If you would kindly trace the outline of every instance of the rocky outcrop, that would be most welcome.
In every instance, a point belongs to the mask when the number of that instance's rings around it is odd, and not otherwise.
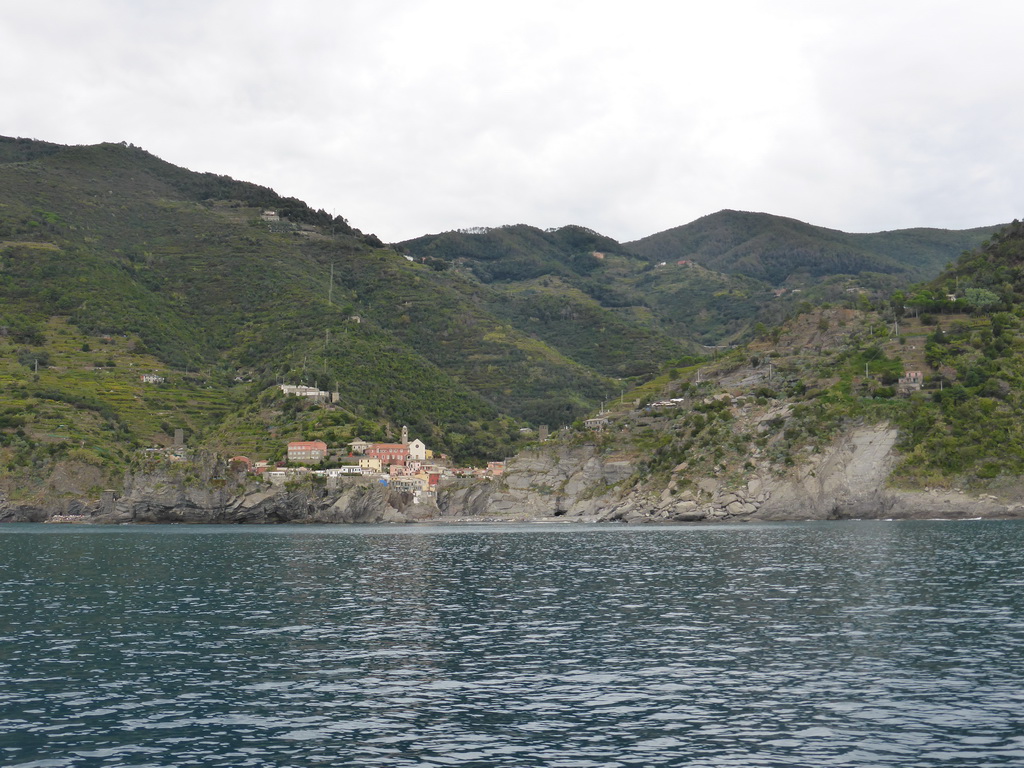
[[[358,480],[347,481],[333,488],[306,486],[296,489],[255,484],[229,490],[169,483],[153,484],[152,478],[140,484],[134,484],[124,496],[116,500],[114,508],[102,516],[103,522],[198,523],[362,523],[407,522],[435,515],[437,510],[433,506],[413,504],[411,495],[393,491],[379,484]]]
[[[660,494],[621,485],[632,473],[633,463],[623,457],[601,456],[594,447],[557,447],[522,455],[511,462],[503,482],[477,483],[452,490],[439,504],[442,514],[479,519],[569,519],[634,523],[657,522],[714,522],[904,518],[1024,517],[1024,502],[1004,502],[993,496],[973,497],[961,491],[907,492],[885,487],[895,461],[896,430],[887,424],[851,427],[825,449],[808,455],[800,465],[780,474],[773,467],[755,468],[741,481],[716,477],[686,478],[684,466]]]
[[[56,499],[43,503],[19,503],[0,497],[0,523],[11,522],[45,522],[55,518],[63,518],[67,521],[80,521],[91,520],[99,509],[99,504],[77,499]]]
[[[1024,503],[1004,501],[990,495],[972,496],[961,490],[945,491],[934,490],[921,492],[901,491],[894,491],[889,496],[891,504],[884,514],[863,514],[862,518],[881,517],[889,519],[962,519],[1024,517]]]
[[[609,507],[618,503],[622,493],[620,485],[632,475],[635,467],[631,457],[618,454],[602,455],[594,445],[572,446],[555,444],[543,449],[523,452],[507,462],[503,476],[489,481],[450,485],[438,493],[438,506],[442,516],[479,519],[547,519],[551,518],[600,519]]]
[[[766,481],[769,497],[757,508],[758,517],[765,519],[821,519],[886,516],[894,503],[892,494],[885,490],[885,485],[894,463],[894,447],[899,433],[887,423],[851,429],[844,433],[826,449],[809,457],[799,468],[787,475]]]
[[[686,522],[740,520],[823,519],[888,513],[894,506],[893,496],[882,490],[891,468],[896,431],[886,425],[851,430],[824,452],[809,457],[799,469],[780,477],[771,472],[752,472],[741,484],[713,477],[689,479],[684,488],[674,479],[660,495],[634,489],[624,489],[618,484],[632,476],[633,462],[622,456],[601,456],[593,446],[551,448],[523,454],[509,462],[502,484],[473,485],[455,490],[438,503],[443,514],[471,517],[505,517],[516,515],[529,519],[560,517],[601,521],[646,522]]]
[[[189,483],[179,478],[158,474],[128,477],[124,493],[107,492],[99,502],[57,500],[43,504],[16,504],[0,499],[0,522],[86,522],[111,524],[128,523],[217,523],[225,524],[266,523],[401,523],[437,517],[437,508],[432,504],[416,504],[410,494],[396,492],[378,484],[360,480],[345,481],[332,488],[308,486],[293,489],[267,486],[258,482],[218,485]]]
[[[603,452],[596,446],[552,443],[508,460],[504,477],[450,483],[439,490],[437,503],[415,504],[411,496],[363,479],[346,479],[335,485],[270,486],[242,477],[233,482],[184,478],[160,474],[127,477],[124,493],[107,492],[99,502],[57,498],[40,504],[16,504],[0,497],[0,522],[195,523],[400,523],[432,520],[489,521],[569,520],[585,522],[666,523],[873,518],[959,518],[1024,516],[1024,493],[1011,502],[991,495],[973,496],[961,490],[912,492],[888,489],[885,483],[892,469],[897,432],[887,424],[851,427],[826,448],[810,454],[797,466],[781,473],[771,466],[754,467],[744,476],[691,477],[681,464],[665,489],[655,493],[634,478],[635,456]]]

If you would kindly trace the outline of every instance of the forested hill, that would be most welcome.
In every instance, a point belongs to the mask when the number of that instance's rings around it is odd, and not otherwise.
[[[744,488],[772,486],[793,504],[805,493],[823,516],[887,516],[896,502],[895,490],[911,491],[922,514],[964,514],[997,500],[1005,513],[1024,513],[1024,279],[1024,225],[1015,220],[932,280],[894,294],[886,301],[811,306],[757,338],[712,360],[665,375],[639,391],[648,407],[612,409],[604,438],[608,455],[636,457],[639,468],[629,483],[668,516],[681,509],[688,519],[750,518],[751,510],[733,502]],[[838,483],[828,475],[858,452],[864,462]],[[874,496],[858,508],[845,503],[866,489]],[[715,498],[722,500],[717,513],[707,511]]]
[[[908,282],[933,278],[962,253],[975,247],[1000,228],[995,226],[964,230],[951,230],[919,228],[867,234],[852,234],[811,225],[794,219],[760,213],[724,210],[677,227],[625,244],[626,249],[655,261],[691,260],[715,271],[749,276],[776,285],[792,282],[798,284],[832,275],[874,272],[897,276]]]
[[[963,252],[980,244],[995,228],[958,231],[918,229],[855,236],[768,214],[723,211],[692,223],[625,245],[579,225],[545,230],[521,224],[427,235],[398,244],[401,249],[437,269],[453,269],[487,285],[500,300],[491,310],[569,354],[616,376],[631,368],[622,361],[600,368],[600,361],[587,356],[599,348],[606,357],[610,338],[623,335],[624,321],[635,335],[627,346],[646,358],[652,342],[663,346],[666,335],[679,344],[718,345],[748,340],[755,325],[777,325],[805,302],[847,301],[852,293],[878,300],[916,281],[931,278]],[[599,327],[616,330],[600,338],[585,330]]]
[[[282,450],[287,439],[323,437],[332,445],[357,436],[381,440],[404,424],[430,446],[465,461],[504,457],[514,449],[521,427],[543,423],[559,425],[583,416],[622,386],[610,376],[654,373],[674,347],[640,339],[635,349],[623,343],[572,357],[488,310],[497,302],[483,285],[459,273],[412,262],[337,218],[257,185],[175,167],[138,148],[120,144],[73,147],[16,139],[0,139],[0,467],[10,488],[70,459],[104,469],[123,467],[141,447],[169,443],[176,428],[185,428],[191,446],[266,457]],[[308,384],[338,392],[340,406],[328,412],[290,405],[274,395],[277,383]],[[140,374],[151,373],[164,381],[145,385]]]
[[[952,268],[931,283],[934,288],[940,290],[952,284],[955,290],[962,288],[965,292],[973,288],[987,291],[996,296],[996,301],[985,301],[982,305],[990,303],[1008,310],[1024,304],[1024,223],[1016,220],[992,235],[980,248],[964,253]]]
[[[763,279],[706,268],[682,258],[668,263],[580,226],[544,231],[526,225],[428,236],[391,247],[327,212],[258,185],[175,166],[126,143],[68,147],[41,141],[0,138],[0,492],[82,492],[80,485],[61,486],[65,465],[95,467],[100,488],[147,446],[167,445],[182,427],[192,448],[274,459],[289,439],[323,439],[333,447],[353,438],[386,439],[403,425],[430,446],[465,462],[504,457],[514,451],[526,427],[570,424],[630,388],[694,361],[706,346],[745,342],[758,324],[775,325],[808,301],[880,297],[889,284],[857,274],[784,293]],[[324,409],[281,396],[280,383],[314,385],[337,393],[337,403]],[[843,267],[878,266],[869,260]]]

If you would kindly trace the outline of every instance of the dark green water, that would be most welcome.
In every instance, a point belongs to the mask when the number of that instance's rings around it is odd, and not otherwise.
[[[664,528],[518,527],[460,528],[158,527],[0,526],[0,765],[6,766],[787,766],[965,766],[1024,766],[1024,522],[975,521]]]

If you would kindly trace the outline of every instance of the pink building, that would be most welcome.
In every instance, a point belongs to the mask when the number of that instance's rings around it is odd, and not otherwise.
[[[409,446],[402,444],[390,444],[378,443],[370,446],[365,452],[366,456],[379,459],[383,466],[388,466],[394,464],[405,465],[409,458],[410,454]]]
[[[900,378],[897,385],[899,390],[909,392],[920,391],[923,387],[923,371],[906,371],[903,377]]]
[[[308,464],[321,462],[327,455],[327,445],[322,441],[300,441],[288,443],[287,450],[288,463],[304,463]]]

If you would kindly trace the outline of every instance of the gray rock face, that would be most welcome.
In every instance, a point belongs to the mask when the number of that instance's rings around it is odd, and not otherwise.
[[[638,490],[610,488],[611,484],[632,475],[632,462],[603,458],[592,448],[557,448],[520,457],[510,463],[504,485],[458,489],[438,504],[450,515],[500,519],[513,514],[522,519],[557,517],[634,523],[651,522],[710,522],[755,520],[816,520],[862,518],[997,517],[1024,515],[1024,503],[1007,505],[990,496],[978,499],[955,493],[913,493],[890,490],[884,486],[893,466],[897,431],[886,424],[852,428],[826,448],[783,476],[754,471],[740,487],[726,487],[720,477],[688,478],[693,484],[681,492],[673,482],[653,499]]]
[[[554,446],[548,449],[522,453],[508,461],[503,477],[468,486],[452,485],[438,493],[438,506],[442,515],[451,517],[537,519],[560,517],[595,520],[614,508],[621,494],[614,486],[632,475],[633,465],[629,459],[619,456],[601,456],[594,446]]]
[[[16,504],[5,500],[0,503],[0,523],[21,522],[44,522],[54,517],[62,517],[68,514],[62,505],[45,506],[32,504]]]
[[[685,464],[664,491],[649,493],[623,483],[634,475],[634,460],[620,455],[602,455],[595,446],[553,445],[510,459],[503,477],[450,483],[439,490],[437,503],[414,504],[411,496],[362,479],[343,480],[336,489],[307,485],[298,490],[267,486],[254,480],[242,485],[187,484],[179,478],[160,475],[127,478],[126,491],[118,496],[108,493],[100,500],[55,499],[36,504],[15,504],[0,496],[0,522],[201,523],[403,523],[424,520],[564,520],[637,523],[664,522],[725,522],[749,520],[811,520],[865,518],[911,518],[1024,517],[1024,496],[1010,503],[992,496],[972,497],[962,492],[901,492],[884,487],[894,462],[896,430],[884,424],[850,429],[826,448],[782,476],[756,468],[739,483],[718,477],[685,477]]]
[[[772,498],[759,508],[758,515],[766,519],[821,519],[864,516],[867,509],[884,512],[892,506],[892,495],[884,489],[894,462],[893,449],[898,435],[897,431],[885,424],[854,429],[839,438],[826,450],[814,456],[788,476],[771,480],[766,484]]]
[[[43,522],[50,520],[108,523],[356,523],[409,522],[438,516],[434,504],[414,504],[411,495],[392,491],[378,484],[359,480],[344,483],[334,491],[318,488],[288,490],[255,483],[242,487],[212,488],[208,485],[191,485],[163,475],[131,477],[126,490],[118,499],[111,496],[93,505],[63,500],[48,506],[16,505],[0,502],[0,522]]]

